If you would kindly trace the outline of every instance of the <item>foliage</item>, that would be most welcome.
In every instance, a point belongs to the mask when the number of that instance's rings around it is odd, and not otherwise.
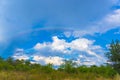
[[[71,60],[64,60],[64,63],[57,69],[61,71],[61,70],[66,72],[69,73],[74,73],[75,71],[75,69],[76,63]]]
[[[87,66],[76,66],[76,63],[74,61],[70,60],[65,60],[63,64],[57,69],[56,70],[52,64],[43,65],[35,63],[30,63],[30,61],[20,60],[15,60],[9,57],[8,59],[4,60],[4,59],[0,57],[0,79],[3,80],[67,80],[65,79],[70,80],[68,79],[73,80],[73,79],[76,80],[97,80],[97,78],[106,78],[104,79],[108,78],[112,78],[116,75],[116,71],[110,66],[96,66],[94,65],[89,67]],[[1,75],[3,74],[7,76],[5,76]],[[11,75],[15,75],[13,76],[11,78]]]
[[[111,43],[109,48],[109,52],[106,53],[106,55],[111,63],[112,67],[119,73],[120,73],[120,41],[118,40],[114,41],[111,42],[113,43]]]

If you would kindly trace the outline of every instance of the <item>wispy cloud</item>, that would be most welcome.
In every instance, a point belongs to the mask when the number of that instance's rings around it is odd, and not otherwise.
[[[85,28],[86,29],[81,30],[77,30],[71,31],[69,32],[69,36],[80,37],[84,36],[85,35],[95,35],[93,34],[97,33],[101,34],[106,32],[112,29],[119,28],[120,28],[120,9],[116,9],[118,10],[115,10],[111,13],[107,15],[102,19],[100,21],[94,22],[96,23],[92,25],[88,25],[90,26]],[[68,36],[68,33],[67,35],[65,31],[65,35]]]
[[[101,33],[103,33],[109,30],[120,27],[120,9],[116,9],[118,10],[113,11],[113,13],[109,14],[106,16],[104,17],[106,18],[102,18],[104,19],[97,24],[99,26],[99,30],[97,30]]]

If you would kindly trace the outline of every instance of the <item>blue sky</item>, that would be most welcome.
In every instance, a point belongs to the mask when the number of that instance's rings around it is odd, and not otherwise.
[[[120,1],[118,0],[64,0],[12,0],[0,0],[0,56],[5,57],[5,58],[11,56],[12,56],[17,59],[29,59],[35,62],[44,64],[51,63],[58,65],[59,61],[61,64],[63,59],[73,59],[79,64],[86,64],[86,65],[99,63],[100,64],[105,62],[106,60],[103,54],[107,51],[107,47],[112,40],[113,39],[119,39],[120,33]]]

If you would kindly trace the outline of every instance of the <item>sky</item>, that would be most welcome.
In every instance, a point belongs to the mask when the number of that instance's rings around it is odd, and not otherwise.
[[[73,60],[80,65],[100,65],[106,63],[107,60],[104,54],[108,50],[109,44],[110,44],[112,40],[120,39],[120,0],[0,0],[0,56],[5,57],[3,58],[12,57],[15,59],[20,59],[29,60],[34,63],[46,64],[51,63],[55,65],[59,65],[62,64],[65,59],[71,59]]]

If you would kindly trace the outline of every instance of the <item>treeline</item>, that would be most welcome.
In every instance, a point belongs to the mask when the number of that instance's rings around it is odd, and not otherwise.
[[[101,76],[106,77],[114,77],[114,76],[117,72],[110,66],[109,65],[105,66],[101,65],[102,66],[95,66],[95,65],[88,67],[84,65],[85,66],[76,66],[76,64],[71,60],[66,60],[65,59],[64,64],[61,65],[57,68],[59,69],[55,69],[53,65],[51,64],[44,65],[33,63],[35,64],[30,63],[30,61],[20,60],[14,60],[13,58],[9,58],[5,60],[2,58],[0,58],[0,71],[17,71],[26,72],[33,73],[44,74],[48,73],[47,74],[55,73],[54,74],[58,73],[69,74],[87,74],[91,75],[92,73],[92,75],[97,77]]]

